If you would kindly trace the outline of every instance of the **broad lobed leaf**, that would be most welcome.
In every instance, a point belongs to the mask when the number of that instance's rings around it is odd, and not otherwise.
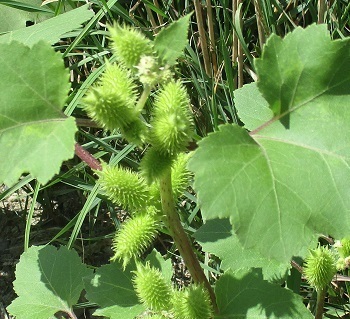
[[[60,54],[54,52],[50,45],[44,42],[39,42],[30,48],[16,41],[9,44],[0,44],[2,72],[0,79],[0,87],[2,91],[0,98],[0,146],[1,150],[0,157],[0,181],[10,186],[24,173],[29,172],[43,184],[47,182],[54,174],[58,172],[62,162],[72,157],[74,153],[74,135],[76,131],[76,126],[73,118],[67,118],[62,111],[70,86],[69,81],[69,73],[65,68]]]
[[[73,305],[77,302],[83,288],[83,282],[82,278],[91,274],[91,270],[81,263],[80,258],[76,252],[65,247],[60,247],[58,251],[54,246],[31,246],[28,251],[22,254],[19,262],[16,268],[16,279],[14,282],[14,287],[15,291],[18,296],[7,309],[13,315],[18,319],[45,319],[53,317],[55,313],[59,311],[70,312]]]
[[[273,118],[273,113],[269,106],[269,105],[260,92],[258,88],[256,82],[247,84],[242,87],[234,92],[234,96],[235,104],[237,111],[239,117],[244,124],[245,128],[250,131],[256,129],[264,124]]]
[[[311,103],[315,105],[329,103],[346,102],[340,98],[344,95],[349,95],[350,67],[350,39],[331,41],[326,25],[314,25],[304,28],[296,28],[293,32],[286,35],[284,40],[274,34],[269,38],[263,51],[262,58],[254,60],[259,77],[258,86],[262,94],[269,104],[275,115],[286,114],[280,119],[284,125],[288,126],[290,112]]]
[[[259,89],[277,116],[281,110],[289,115],[286,128],[276,119],[258,127],[248,119],[249,127],[254,129],[250,134],[244,129],[234,125],[224,125],[199,143],[199,147],[191,159],[189,165],[190,169],[195,172],[195,188],[198,193],[198,198],[204,219],[230,218],[238,238],[244,248],[254,248],[267,258],[272,258],[283,264],[296,255],[304,255],[308,246],[322,233],[340,238],[348,234],[350,223],[350,108],[350,39],[331,42],[325,35],[324,26],[313,26],[303,30],[298,29],[283,40],[273,36],[266,46],[262,59],[257,62],[259,81]],[[261,96],[256,107],[262,107]],[[240,104],[236,104],[238,111],[241,115]],[[253,100],[248,96],[249,104]],[[314,46],[318,49],[317,56]]]

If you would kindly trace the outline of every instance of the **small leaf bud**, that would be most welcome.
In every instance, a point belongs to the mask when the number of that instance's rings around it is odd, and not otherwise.
[[[135,68],[139,69],[137,74],[141,83],[150,87],[154,87],[157,84],[163,83],[167,81],[171,78],[171,72],[168,66],[160,67],[156,60],[154,56],[142,56],[139,65]]]
[[[339,243],[339,240],[335,246],[338,250],[340,256],[344,258],[350,256],[350,237],[344,237]]]

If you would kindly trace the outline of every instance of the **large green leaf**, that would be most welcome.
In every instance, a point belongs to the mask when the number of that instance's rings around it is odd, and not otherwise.
[[[261,270],[251,269],[253,270],[243,270],[235,272],[227,272],[218,280],[215,289],[220,315],[214,318],[237,319],[288,319],[292,318],[305,319],[313,319],[312,315],[302,302],[301,297],[286,289],[263,280]]]
[[[121,319],[119,318],[132,319],[144,310],[144,306],[139,303],[138,298],[134,290],[132,282],[132,271],[131,267],[127,267],[124,271],[121,264],[116,262],[111,264],[100,267],[95,274],[89,277],[85,278],[85,288],[87,292],[87,297],[89,301],[97,304],[101,307],[95,311],[94,315],[99,316],[104,316],[113,319]]]
[[[41,40],[45,40],[52,44],[56,43],[64,34],[75,29],[80,27],[82,23],[86,21],[91,18],[95,14],[90,10],[88,9],[88,5],[86,5],[73,10],[29,27],[13,31],[1,36],[0,37],[0,43],[7,43],[13,40],[21,42],[29,46],[31,46]]]
[[[161,31],[156,37],[154,41],[154,45],[161,59],[169,65],[174,65],[178,57],[182,55],[187,43],[188,43],[187,38],[189,23],[191,14],[189,14],[172,23],[166,28]]]
[[[230,269],[236,271],[241,269],[262,268],[264,279],[270,281],[276,281],[285,277],[287,271],[290,267],[290,263],[280,263],[272,259],[267,258],[254,249],[245,249],[239,241],[235,233],[232,232],[232,226],[228,219],[216,219],[207,221],[195,234],[194,237],[202,247],[204,251],[214,254],[222,259],[221,269],[226,270]]]
[[[63,61],[59,53],[55,53],[49,44],[40,42],[31,48],[17,42],[12,42],[8,44],[0,44],[0,62],[2,67],[0,81],[0,164],[0,183],[11,185],[20,177],[22,173],[29,172],[42,183],[46,183],[53,175],[59,171],[62,161],[69,159],[74,155],[74,135],[76,131],[75,119],[67,117],[61,112],[70,87],[69,80],[69,72],[64,67]]]
[[[91,274],[91,270],[87,269],[81,262],[80,258],[75,251],[62,247],[58,250],[52,246],[31,246],[28,251],[22,254],[19,262],[16,268],[16,279],[14,282],[14,287],[15,291],[18,296],[7,309],[7,310],[18,319],[45,319],[52,318],[56,312],[61,311],[68,313],[72,312],[72,307],[78,300],[83,288],[83,282],[82,278]]]
[[[331,41],[327,25],[313,25],[305,29],[298,28],[283,39],[275,35],[271,36],[267,42],[263,52],[262,58],[255,61],[256,70],[259,76],[258,87],[269,104],[275,115],[284,115],[281,119],[283,124],[288,125],[289,119],[288,113],[294,110],[310,104],[315,105],[329,103],[341,104],[346,102],[342,95],[349,95],[350,65],[349,61],[350,39]]]
[[[283,41],[274,36],[267,43],[262,59],[258,64],[259,87],[272,108],[292,97],[293,104],[288,106],[289,114],[288,129],[275,120],[259,127],[248,134],[244,129],[234,125],[221,126],[218,132],[213,133],[199,143],[199,147],[191,159],[189,165],[191,170],[195,172],[195,182],[194,186],[198,193],[198,198],[204,219],[229,218],[243,247],[256,249],[265,256],[283,263],[298,255],[304,255],[307,247],[322,233],[341,238],[347,234],[350,226],[350,87],[350,39],[335,41],[325,40],[324,26],[313,26],[306,30],[298,29],[288,36],[286,45],[289,49],[293,41],[301,57],[307,56],[308,50],[315,53],[314,48],[309,46],[309,42],[318,48],[317,57],[313,56],[303,62],[304,68],[301,72],[298,62],[294,73],[292,67],[295,56],[295,50],[285,50]],[[302,80],[294,85],[286,87],[282,84],[288,80],[274,70],[273,65],[278,64],[280,70],[285,69],[286,62],[291,71],[282,73]],[[313,77],[310,70],[309,63],[313,66]],[[277,90],[278,83],[285,90]],[[309,86],[311,92],[306,96],[306,91]],[[304,81],[307,74],[309,82]],[[283,58],[276,60],[275,55]]]

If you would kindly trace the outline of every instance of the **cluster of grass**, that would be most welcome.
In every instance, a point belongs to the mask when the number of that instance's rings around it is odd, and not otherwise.
[[[254,58],[259,57],[269,35],[273,33],[283,36],[298,26],[305,27],[313,23],[326,23],[333,39],[348,37],[350,33],[350,3],[346,0],[301,0],[235,0],[179,1],[143,0],[139,1],[93,0],[89,2],[96,15],[80,29],[70,33],[61,41],[55,45],[55,49],[63,54],[67,68],[71,71],[72,89],[68,98],[65,115],[74,115],[80,128],[77,140],[96,157],[112,163],[122,162],[132,168],[137,170],[139,161],[142,156],[140,150],[122,140],[118,132],[105,133],[87,118],[81,107],[81,100],[87,90],[98,78],[105,68],[105,59],[113,60],[113,56],[108,46],[108,34],[105,27],[115,21],[132,25],[140,29],[150,38],[155,37],[162,27],[188,13],[192,12],[189,36],[189,43],[183,56],[176,67],[177,76],[185,81],[191,99],[198,138],[216,130],[221,123],[232,122],[239,123],[234,106],[234,91],[242,85],[256,80]],[[59,242],[80,250],[113,235],[113,230],[107,227],[105,232],[99,230],[103,222],[99,218],[100,212],[107,212],[117,229],[120,223],[120,212],[100,194],[93,171],[76,158],[64,164],[61,172],[47,185],[41,186],[29,175],[25,177],[17,184],[1,193],[0,200],[4,199],[23,187],[33,199],[32,204],[28,206],[27,225],[25,233],[25,248],[31,243],[31,225],[34,212],[34,202],[39,201],[45,208],[58,196],[80,196],[85,199],[77,211],[72,211],[49,241]],[[195,231],[201,222],[198,208],[195,204],[195,196],[188,191],[181,208],[184,223],[189,232]],[[59,0],[46,6],[57,14],[64,12],[65,8],[77,7],[85,3]],[[215,273],[218,265],[202,258],[205,268]],[[344,298],[331,300],[339,300],[330,305],[335,309],[343,309]],[[18,10],[33,11],[33,7],[18,4]],[[173,254],[176,248],[167,246],[168,251]],[[56,210],[50,209],[51,214],[57,214]]]

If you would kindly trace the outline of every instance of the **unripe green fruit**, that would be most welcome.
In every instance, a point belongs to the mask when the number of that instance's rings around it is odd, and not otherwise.
[[[147,127],[145,123],[138,117],[131,122],[121,128],[121,132],[123,136],[128,142],[133,143],[137,145],[141,145],[145,140],[147,133]]]
[[[159,152],[156,148],[152,147],[147,150],[147,151],[141,161],[140,166],[141,171],[142,175],[150,185],[154,181],[160,179],[167,170],[171,168],[172,162],[175,156],[172,156],[167,153],[163,153]]]
[[[175,155],[185,150],[192,137],[192,132],[193,124],[189,104],[189,100],[185,89],[180,82],[168,82],[159,92],[155,100],[154,117],[152,123],[151,142],[160,152],[167,153],[171,155]]]
[[[136,98],[136,87],[130,77],[128,71],[115,64],[113,65],[107,63],[106,70],[102,76],[97,86],[91,87],[83,101],[85,107],[84,107],[90,117],[103,127],[109,130],[113,130],[119,128],[124,128],[134,121],[138,119],[139,115],[135,110]]]
[[[115,53],[117,57],[118,61],[127,67],[135,71],[137,70],[136,68],[139,64],[142,56],[151,56],[153,53],[153,46],[152,42],[148,39],[141,33],[133,28],[125,26],[114,25],[113,27],[109,26],[110,38],[112,41],[112,49]]]
[[[333,277],[336,273],[336,264],[335,257],[331,251],[326,247],[321,246],[315,249],[311,250],[309,256],[305,259],[304,273],[307,280],[311,285],[315,287],[318,292],[326,288],[331,281]]]
[[[138,174],[128,169],[126,169],[116,166],[111,166],[104,164],[102,166],[102,170],[96,172],[99,177],[99,182],[102,188],[111,201],[120,206],[131,209],[138,210],[146,207],[150,198],[149,190],[148,186],[142,177]]]
[[[169,309],[169,302],[171,295],[171,288],[169,284],[162,275],[159,270],[150,266],[148,262],[146,265],[137,265],[137,269],[135,272],[135,276],[133,279],[133,284],[141,302],[145,304],[145,306],[155,311],[160,311]]]
[[[175,199],[182,195],[185,190],[189,185],[191,177],[191,174],[187,167],[188,160],[190,155],[184,153],[180,153],[177,157],[172,166],[172,177],[171,175],[172,183],[172,187]]]
[[[145,214],[138,214],[134,216],[130,219],[123,223],[122,227],[116,234],[114,238],[112,247],[115,253],[111,260],[122,260],[124,268],[130,261],[130,260],[140,256],[149,246],[157,235],[158,231],[158,221],[154,214],[143,213]]]
[[[193,285],[184,289],[185,290],[175,292],[172,299],[173,306],[172,310],[174,315],[176,319],[208,319],[212,318],[213,310],[211,305],[209,293],[203,286],[199,285]]]

